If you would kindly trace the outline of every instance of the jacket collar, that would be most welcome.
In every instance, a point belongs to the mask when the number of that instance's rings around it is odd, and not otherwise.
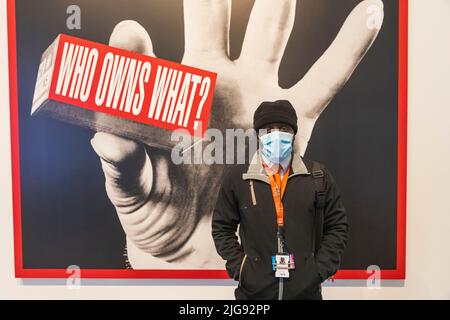
[[[263,167],[260,153],[257,151],[253,156],[248,168],[247,172],[242,175],[243,180],[258,180],[269,184],[269,179]],[[288,179],[294,176],[301,175],[307,175],[312,174],[308,170],[302,158],[299,153],[294,153],[293,155],[291,169],[292,167],[292,171],[289,175]]]

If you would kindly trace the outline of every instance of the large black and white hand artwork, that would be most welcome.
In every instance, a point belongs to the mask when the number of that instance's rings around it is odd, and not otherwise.
[[[348,17],[332,44],[297,84],[288,89],[279,87],[278,69],[294,24],[296,0],[256,0],[249,20],[240,57],[234,61],[229,58],[229,37],[231,0],[184,0],[185,52],[181,63],[212,71],[218,74],[210,122],[211,128],[250,128],[254,111],[263,100],[289,99],[295,107],[299,118],[298,148],[303,156],[318,117],[347,81],[376,38],[383,20],[383,3],[379,0],[365,0],[355,7]],[[127,237],[128,257],[133,268],[223,268],[224,263],[217,254],[211,236],[211,215],[224,170],[225,165],[176,165],[171,162],[170,152],[148,147],[131,140],[98,131],[91,142],[94,149],[100,158],[106,181],[106,191],[117,212]],[[128,20],[119,23],[112,32],[109,45],[154,56],[152,42],[146,30],[138,22]]]

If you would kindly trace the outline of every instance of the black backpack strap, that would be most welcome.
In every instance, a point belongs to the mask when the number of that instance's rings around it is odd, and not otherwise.
[[[322,237],[323,233],[324,209],[326,201],[326,196],[325,177],[324,172],[318,162],[313,161],[312,172],[312,176],[314,181],[315,191],[315,213],[316,215],[314,220],[315,224],[313,240],[313,256],[317,253]]]

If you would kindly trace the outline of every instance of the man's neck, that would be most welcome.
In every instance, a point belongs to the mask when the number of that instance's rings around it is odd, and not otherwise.
[[[279,163],[273,163],[269,160],[260,152],[261,158],[264,163],[268,166],[270,172],[273,174],[277,173],[280,168],[281,177],[282,177],[289,167],[291,163],[292,157],[292,155],[290,155],[285,159]],[[281,169],[280,167],[281,165]]]

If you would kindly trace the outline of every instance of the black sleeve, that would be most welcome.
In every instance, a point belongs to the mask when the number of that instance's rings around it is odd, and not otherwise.
[[[212,223],[212,236],[218,253],[226,262],[226,269],[230,277],[238,281],[239,275],[240,265],[245,255],[236,235],[237,228],[240,221],[240,217],[237,203],[234,194],[232,185],[232,179],[228,172],[227,172],[224,177],[218,196],[213,214]]]
[[[326,201],[324,211],[324,217],[323,234],[316,257],[316,262],[322,281],[324,281],[336,273],[340,266],[341,256],[347,244],[348,238],[348,222],[346,212],[341,199],[341,196],[335,181],[331,174],[328,170],[324,170],[326,176],[327,192]]]

